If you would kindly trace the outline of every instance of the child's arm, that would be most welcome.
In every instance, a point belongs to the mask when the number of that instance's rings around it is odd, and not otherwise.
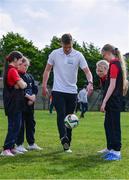
[[[18,81],[17,82],[14,87],[17,89],[25,89],[27,86],[26,82],[25,82],[21,79]]]
[[[113,92],[116,86],[116,79],[115,78],[111,78],[110,80],[110,84],[105,97],[104,99],[100,110],[101,112],[105,112],[105,108],[106,104]]]

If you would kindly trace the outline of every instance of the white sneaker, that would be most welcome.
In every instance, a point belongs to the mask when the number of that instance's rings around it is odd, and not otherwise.
[[[67,153],[72,153],[72,150],[70,149],[63,151]]]
[[[97,153],[102,154],[110,152],[106,147],[105,149],[98,151],[97,152]]]
[[[12,156],[13,158],[14,154],[11,154],[13,153],[9,150],[11,149],[6,149],[8,150],[4,150],[1,152],[1,156]]]
[[[19,145],[18,147],[17,145],[15,149],[18,151],[23,152],[23,153],[29,151],[25,148],[24,147],[23,145]]]
[[[30,150],[41,150],[43,149],[36,144],[32,144],[34,145],[28,145],[27,149]]]
[[[21,154],[25,154],[24,153],[19,151],[15,148],[13,149],[11,149],[11,153],[15,155]]]

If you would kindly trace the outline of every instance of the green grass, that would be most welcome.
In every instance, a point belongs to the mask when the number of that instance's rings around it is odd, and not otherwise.
[[[83,179],[107,179],[111,178],[120,179],[124,179],[129,178],[129,113],[123,113],[121,122],[122,126],[122,141],[123,145],[122,152],[122,160],[118,162],[106,162],[99,157],[96,153],[99,150],[105,147],[105,137],[104,133],[103,124],[104,114],[97,112],[88,112],[86,118],[80,121],[80,125],[75,129],[73,131],[73,137],[72,146],[73,154],[66,154],[62,152],[62,148],[59,141],[58,134],[56,126],[56,114],[49,115],[47,111],[36,111],[35,115],[37,123],[36,130],[36,143],[42,147],[43,147],[43,151],[38,152],[34,151],[32,152],[28,152],[24,155],[21,155],[14,157],[9,158],[5,157],[0,157],[0,178],[3,179],[36,179],[40,178],[45,179]],[[7,125],[7,121],[2,110],[0,112],[0,146],[2,147],[6,133]]]

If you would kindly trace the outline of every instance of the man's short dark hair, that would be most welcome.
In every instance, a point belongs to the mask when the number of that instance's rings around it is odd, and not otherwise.
[[[63,44],[70,44],[72,42],[72,38],[71,34],[64,34],[63,36],[62,34],[61,41]]]

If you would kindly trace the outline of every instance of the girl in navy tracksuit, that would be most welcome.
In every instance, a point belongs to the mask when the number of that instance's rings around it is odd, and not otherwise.
[[[120,113],[122,109],[122,101],[123,95],[125,95],[127,91],[128,87],[126,68],[125,62],[120,53],[118,49],[113,46],[109,44],[106,44],[102,49],[102,54],[105,60],[106,59],[109,63],[109,69],[107,75],[106,84],[105,82],[103,101],[101,107],[101,112],[105,112],[105,124],[104,122],[107,144],[107,153],[102,157],[106,160],[120,160],[121,158],[121,152],[120,154],[121,146],[121,136],[120,117]]]
[[[17,145],[16,149],[21,152],[26,152],[28,148],[28,150],[40,150],[43,148],[40,148],[36,143],[35,145],[35,140],[34,136],[35,132],[35,124],[36,124],[34,116],[34,105],[36,98],[36,96],[38,92],[38,88],[36,84],[35,83],[34,79],[32,75],[27,73],[27,70],[30,64],[29,60],[25,57],[24,57],[22,61],[22,63],[19,67],[19,73],[21,78],[27,83],[27,87],[24,90],[25,98],[25,107],[23,112],[22,113],[22,124],[17,140],[16,145],[17,143]],[[24,131],[26,128],[26,138],[28,143],[28,147],[27,149],[23,147],[24,139]]]
[[[22,111],[24,108],[24,93],[23,89],[27,86],[26,84],[20,77],[17,70],[19,66],[22,62],[23,55],[19,52],[17,51],[13,51],[7,56],[5,65],[4,80],[3,99],[4,103],[5,113],[7,115],[8,119],[8,130],[1,155],[6,156],[14,156],[14,154],[22,154],[14,148],[20,128],[22,119]]]

